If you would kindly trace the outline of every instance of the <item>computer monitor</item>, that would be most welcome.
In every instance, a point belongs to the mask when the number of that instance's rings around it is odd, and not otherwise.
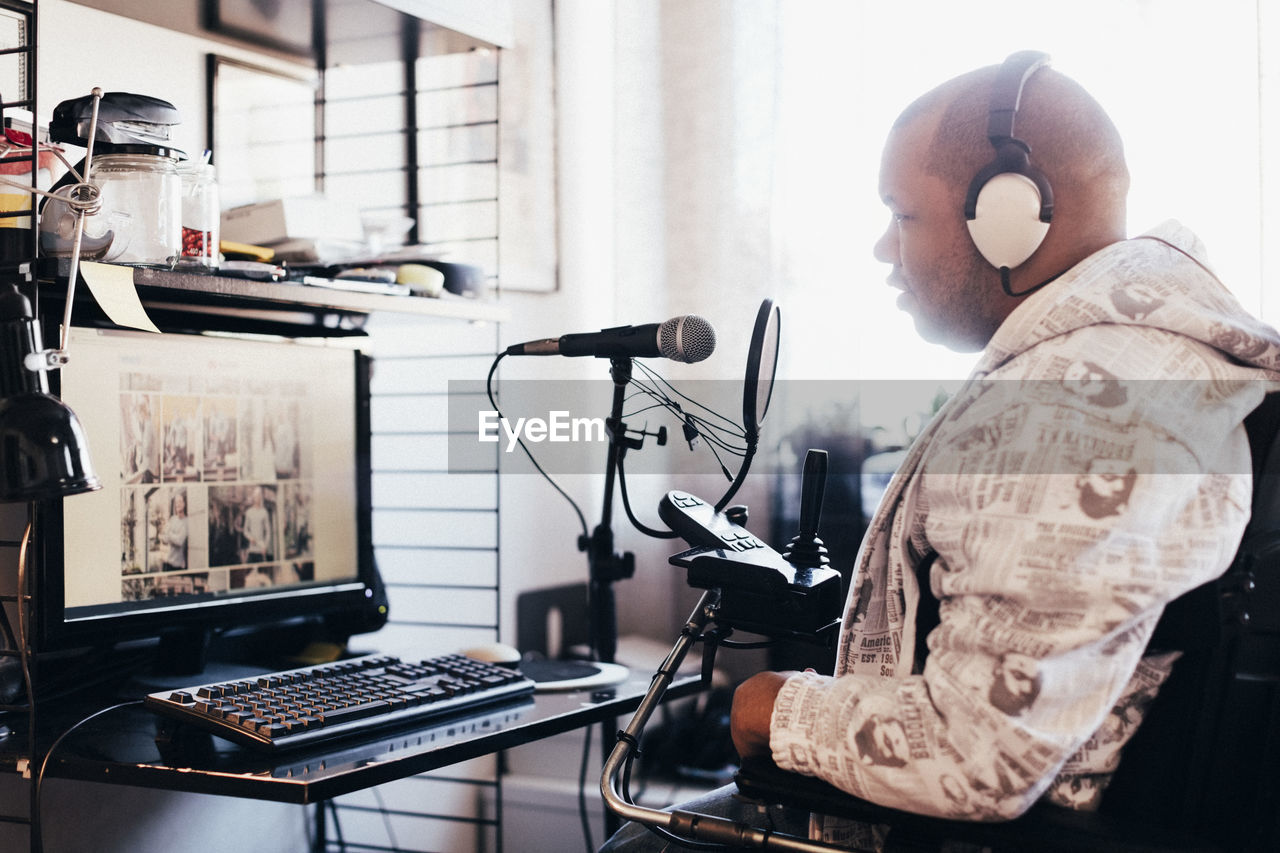
[[[102,490],[49,503],[41,508],[36,613],[37,651],[109,645],[121,639],[207,634],[220,629],[338,613],[355,614],[368,607],[377,589],[371,537],[368,358],[349,344],[74,328],[69,338],[70,364],[61,371],[59,394],[75,410],[85,430]]]

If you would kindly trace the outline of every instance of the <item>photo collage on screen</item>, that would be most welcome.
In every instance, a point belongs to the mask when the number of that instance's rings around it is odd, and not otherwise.
[[[311,409],[302,385],[285,379],[178,375],[133,372],[122,375],[120,397],[121,508],[121,593],[123,601],[143,601],[174,596],[251,593],[264,588],[294,585],[313,581]]]

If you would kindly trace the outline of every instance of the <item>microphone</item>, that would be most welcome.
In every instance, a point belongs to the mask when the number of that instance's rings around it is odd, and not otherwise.
[[[684,363],[696,363],[712,355],[716,343],[714,329],[708,321],[697,315],[683,315],[663,322],[634,326],[619,326],[592,333],[579,333],[511,345],[504,353],[508,355],[559,355],[571,357],[661,357]]]

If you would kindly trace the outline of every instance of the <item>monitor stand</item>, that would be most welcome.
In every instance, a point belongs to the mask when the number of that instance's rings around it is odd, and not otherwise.
[[[205,670],[208,659],[210,636],[208,629],[202,628],[182,628],[164,632],[161,636],[152,670],[154,675],[162,676],[175,675],[183,676],[199,674]]]

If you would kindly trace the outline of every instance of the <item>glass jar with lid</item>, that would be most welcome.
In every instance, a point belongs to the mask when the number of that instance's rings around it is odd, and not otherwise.
[[[147,153],[121,152],[94,155],[88,181],[100,187],[102,207],[95,215],[85,217],[82,257],[129,265],[168,268],[173,266],[181,251],[181,181],[175,160],[170,150],[139,146],[147,149]],[[66,256],[71,253],[75,231],[75,215],[67,204],[56,199],[50,199],[41,218],[41,251],[47,255]]]
[[[215,168],[205,161],[189,161],[179,164],[178,169],[181,181],[181,253],[177,263],[179,267],[215,268],[219,266],[220,252],[220,208]]]

